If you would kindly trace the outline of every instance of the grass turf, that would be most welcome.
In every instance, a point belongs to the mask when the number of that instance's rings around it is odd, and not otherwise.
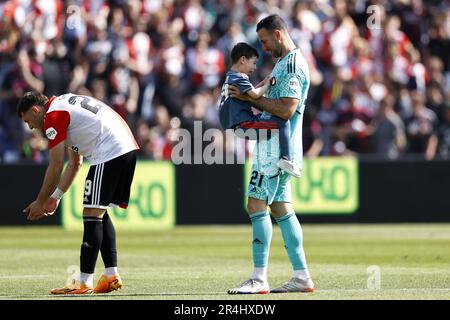
[[[65,231],[56,227],[0,227],[0,299],[186,299],[193,300],[300,299],[450,299],[450,224],[367,224],[325,225],[303,224],[304,243],[310,270],[318,290],[311,294],[227,295],[226,291],[247,279],[252,270],[251,253],[251,226],[181,226],[169,231],[118,232],[119,269],[124,282],[124,288],[120,291],[105,295],[66,297],[49,295],[48,290],[62,285],[73,270],[69,266],[78,265],[81,233]],[[291,269],[278,227],[274,225],[274,232],[269,263],[269,282],[273,288],[286,281],[291,276]],[[366,285],[370,275],[366,269],[373,264],[380,268],[381,289],[369,290]],[[104,267],[99,256],[94,282]]]

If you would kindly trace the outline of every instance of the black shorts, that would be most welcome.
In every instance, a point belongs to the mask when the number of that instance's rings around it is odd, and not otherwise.
[[[127,208],[130,195],[130,190],[135,170],[136,162],[136,151],[134,150],[125,154],[106,162],[91,166],[86,178],[83,204],[85,208],[93,208],[106,209],[109,207],[116,207]]]

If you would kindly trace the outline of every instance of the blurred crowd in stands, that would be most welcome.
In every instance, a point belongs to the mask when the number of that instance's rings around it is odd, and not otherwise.
[[[129,124],[141,148],[141,159],[169,159],[180,127],[192,131],[194,120],[202,120],[203,130],[220,127],[217,114],[222,82],[230,65],[229,54],[234,44],[245,41],[261,50],[256,31],[256,23],[267,14],[278,13],[288,24],[291,36],[309,62],[311,81],[304,122],[304,149],[307,156],[345,155],[352,154],[390,159],[410,157],[433,159],[450,159],[450,1],[396,0],[392,1],[338,0],[117,0],[68,1],[56,0],[0,0],[0,162],[11,163],[21,161],[44,162],[48,160],[47,142],[41,133],[28,130],[16,115],[16,103],[25,91],[36,90],[50,96],[69,92],[94,96],[114,108]],[[272,57],[263,54],[251,79],[255,84],[269,74],[274,64]],[[232,153],[232,145],[216,134],[214,143]]]

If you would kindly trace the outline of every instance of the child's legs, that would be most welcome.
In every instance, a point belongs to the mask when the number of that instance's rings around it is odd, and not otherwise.
[[[285,120],[273,115],[270,118],[278,124],[279,134],[280,156],[280,158],[284,158],[290,160],[292,160],[292,155],[290,145],[290,122],[289,120]]]

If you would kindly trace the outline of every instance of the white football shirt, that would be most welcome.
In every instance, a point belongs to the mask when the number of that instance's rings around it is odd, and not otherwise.
[[[70,148],[84,157],[93,165],[106,162],[131,151],[139,148],[126,122],[111,108],[102,102],[92,97],[69,93],[60,96],[50,98],[46,105],[47,109],[44,122],[44,131],[49,141],[49,149],[64,141],[66,146]]]

